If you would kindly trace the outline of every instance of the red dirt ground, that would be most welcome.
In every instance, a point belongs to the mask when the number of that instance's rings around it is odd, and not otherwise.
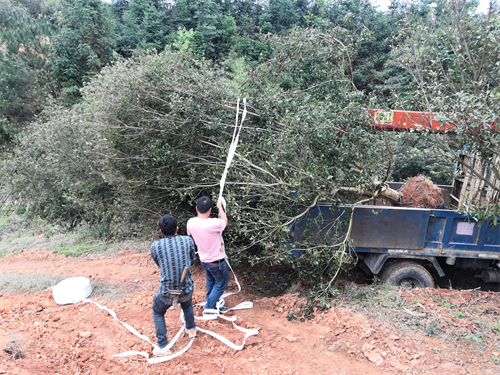
[[[90,374],[267,374],[369,374],[373,375],[392,374],[500,374],[500,369],[489,357],[499,354],[488,350],[483,352],[418,334],[407,335],[394,332],[394,327],[373,321],[347,308],[334,308],[322,313],[316,311],[314,319],[303,323],[287,321],[286,315],[299,302],[296,294],[273,298],[256,298],[247,290],[226,299],[226,306],[233,306],[243,301],[254,301],[254,309],[236,312],[238,326],[259,328],[259,335],[249,338],[243,350],[234,351],[208,335],[199,332],[190,350],[172,361],[151,365],[143,357],[125,358],[111,358],[115,354],[129,350],[152,351],[151,345],[134,336],[105,312],[88,303],[60,306],[56,304],[49,290],[37,294],[17,293],[0,294],[0,348],[5,348],[13,336],[25,352],[25,357],[16,360],[2,350],[0,354],[0,374],[57,374],[61,375]],[[11,254],[0,260],[0,272],[5,273],[32,273],[57,274],[66,277],[85,276],[94,280],[134,287],[135,292],[117,301],[96,300],[116,312],[119,319],[128,323],[155,342],[154,327],[151,312],[152,299],[158,285],[159,273],[148,253],[121,252],[114,258],[99,256],[72,258],[44,250],[32,249],[15,255]],[[239,344],[244,336],[228,322],[217,320],[208,322],[196,321],[199,326],[217,332]],[[204,275],[202,269],[195,267],[193,276],[195,283],[195,303],[204,299]],[[179,312],[168,310],[166,316],[170,339],[180,327]],[[186,336],[174,347],[174,351],[182,349],[188,341]],[[230,290],[235,290],[234,282],[230,282]],[[499,307],[497,298],[494,306]]]

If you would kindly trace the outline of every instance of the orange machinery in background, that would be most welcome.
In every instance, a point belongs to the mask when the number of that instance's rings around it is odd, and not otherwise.
[[[407,131],[416,130],[429,130],[431,129],[437,132],[453,131],[454,126],[449,124],[444,125],[441,121],[431,120],[431,114],[434,118],[437,114],[433,113],[395,110],[387,111],[375,109],[369,109],[368,111],[372,118],[372,128],[380,130]]]
[[[500,186],[500,180],[493,175],[489,169],[489,165],[485,164],[477,155],[471,154],[464,150],[459,153],[461,160],[457,165],[452,185],[453,189],[450,196],[456,200],[457,209],[468,208],[464,203],[467,198],[479,199],[485,202],[497,202],[500,198],[500,194],[497,190],[490,187],[483,178],[478,177],[478,175],[487,177],[490,183],[496,186]],[[367,110],[372,119],[371,124],[372,128],[377,130],[398,131],[433,131],[439,133],[451,133],[455,131],[455,127],[452,122],[448,123],[441,121],[436,121],[437,113],[406,111],[397,110],[389,111],[374,109]],[[492,162],[498,165],[500,162],[500,155],[493,155]],[[497,131],[500,129],[493,124],[489,129]],[[460,168],[459,164],[463,164]]]

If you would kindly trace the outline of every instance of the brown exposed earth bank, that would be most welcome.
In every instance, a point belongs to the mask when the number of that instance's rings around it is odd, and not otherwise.
[[[286,316],[300,304],[298,293],[271,298],[258,297],[249,289],[244,288],[242,292],[225,300],[228,307],[244,301],[253,301],[255,308],[228,313],[238,316],[237,324],[243,327],[259,329],[259,334],[249,338],[243,350],[234,351],[209,335],[199,333],[188,352],[171,361],[158,364],[148,364],[143,357],[112,358],[116,354],[129,350],[152,352],[151,346],[131,334],[108,314],[89,303],[61,306],[55,303],[50,290],[38,293],[5,293],[0,296],[0,349],[0,368],[0,374],[209,374],[441,374],[499,374],[500,345],[495,334],[486,338],[479,333],[481,322],[485,325],[497,321],[500,330],[498,315],[500,300],[494,292],[429,289],[403,291],[402,295],[414,309],[407,311],[438,330],[463,330],[482,343],[478,347],[475,340],[461,341],[426,336],[421,330],[402,330],[387,322],[370,319],[350,308],[337,306],[324,312],[315,311],[313,319],[303,322],[289,321]],[[124,250],[114,257],[92,256],[73,258],[45,250],[32,249],[6,256],[0,260],[0,273],[5,274],[52,274],[64,277],[85,276],[96,282],[104,282],[127,291],[117,299],[91,298],[115,311],[119,319],[126,322],[155,342],[154,327],[151,312],[151,302],[158,283],[159,274],[148,253],[135,253]],[[200,327],[216,332],[240,345],[243,336],[229,321],[197,321]],[[193,276],[195,283],[194,303],[204,299],[204,275],[201,267],[195,267]],[[168,310],[166,316],[170,339],[181,326],[178,311]],[[189,340],[184,336],[174,347],[174,351],[182,349]],[[454,315],[444,308],[461,306]],[[230,281],[230,290],[236,290],[235,283]],[[466,314],[480,314],[468,320]]]

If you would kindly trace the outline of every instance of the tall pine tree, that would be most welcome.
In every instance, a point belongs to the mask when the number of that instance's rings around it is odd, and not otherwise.
[[[55,39],[53,45],[54,58],[50,60],[53,82],[56,89],[61,90],[61,101],[70,104],[80,97],[79,90],[92,76],[99,72],[101,68],[112,61],[114,41],[111,35],[111,23],[100,0],[68,0],[65,8],[61,11],[60,24],[60,32]]]
[[[34,19],[22,13],[14,12],[5,26],[0,26],[0,142],[9,139],[11,134],[15,132],[22,125],[32,120],[35,115],[39,113],[49,92],[48,87],[48,61],[50,49],[51,37],[54,28],[46,17]]]

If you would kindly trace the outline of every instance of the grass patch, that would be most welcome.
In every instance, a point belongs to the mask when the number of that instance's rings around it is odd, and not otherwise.
[[[348,307],[369,317],[375,318],[379,320],[383,320],[387,317],[396,312],[400,312],[407,304],[402,298],[402,294],[400,289],[387,284],[376,284],[364,286],[359,286],[352,283],[339,290],[339,294],[337,298],[337,306]]]
[[[54,286],[63,279],[59,276],[55,275],[33,274],[0,274],[0,292],[8,292],[12,293],[17,292],[40,292],[48,289]]]
[[[10,238],[6,238],[0,241],[0,253],[2,257],[10,253],[15,253],[27,249],[35,249],[33,248],[51,250],[69,256],[79,256],[93,252],[102,252],[106,250],[107,244],[101,241],[89,241],[85,238],[76,234],[71,234],[59,233],[49,237],[45,236],[41,238],[35,234],[28,236]]]
[[[60,221],[52,223],[25,213],[20,213],[15,209],[0,204],[0,258],[12,253],[16,253],[28,249],[46,249],[70,256],[79,256],[98,253],[112,256],[119,252],[127,251],[136,252],[149,252],[151,243],[155,240],[160,238],[156,229],[150,232],[145,230],[143,237],[132,238],[126,230],[127,226],[124,224],[120,227],[107,228],[102,222],[92,226],[82,223],[77,225]],[[115,237],[105,236],[104,232],[108,230],[115,233]]]
[[[356,312],[361,314],[370,319],[379,321],[388,324],[402,332],[419,332],[424,335],[429,336],[439,336],[444,339],[443,331],[439,329],[438,322],[426,318],[421,315],[415,299],[407,301],[403,300],[403,289],[386,284],[375,284],[364,286],[359,286],[353,283],[348,285],[339,291],[339,295],[336,301],[336,305],[349,308]]]
[[[65,278],[58,275],[30,274],[0,274],[0,292],[5,293],[28,292],[34,293],[44,291],[55,286],[56,285]],[[119,300],[130,294],[130,290],[121,285],[91,280],[92,292],[90,298],[97,297],[110,301],[114,301]]]
[[[129,291],[124,288],[124,287],[120,285],[103,282],[93,281],[92,279],[91,283],[92,289],[92,293],[90,298],[94,297],[98,297],[110,301],[115,301],[123,299],[127,295],[129,294]]]
[[[106,246],[102,243],[94,244],[84,243],[79,244],[71,246],[65,246],[55,245],[51,247],[55,252],[63,254],[67,256],[72,256],[77,257],[93,251],[98,252],[104,250]]]
[[[5,226],[8,222],[9,221],[9,217],[5,216],[4,217],[0,217],[0,227],[1,227]]]
[[[500,341],[500,332],[496,327],[500,327],[500,323],[494,314],[479,313],[475,314],[466,310],[483,309],[479,302],[476,307],[464,302],[460,307],[460,311],[457,311],[459,306],[445,300],[439,295],[433,296],[432,291],[420,297],[426,297],[425,310],[422,309],[420,298],[406,297],[404,289],[384,284],[377,284],[361,286],[352,283],[339,290],[339,294],[335,301],[336,306],[346,307],[372,320],[376,320],[388,324],[402,332],[418,332],[423,335],[437,338],[447,342],[452,342],[456,344],[469,345],[473,344],[479,347],[487,346]],[[467,328],[463,328],[460,323],[467,320]]]
[[[8,207],[4,208],[0,208],[0,256],[4,256],[10,253],[15,253],[27,249],[53,249],[58,252],[73,256],[78,256],[97,249],[99,252],[103,247],[103,241],[90,236],[89,229],[85,226],[80,226],[72,228],[63,222],[54,223],[50,223],[45,220],[20,213]]]

